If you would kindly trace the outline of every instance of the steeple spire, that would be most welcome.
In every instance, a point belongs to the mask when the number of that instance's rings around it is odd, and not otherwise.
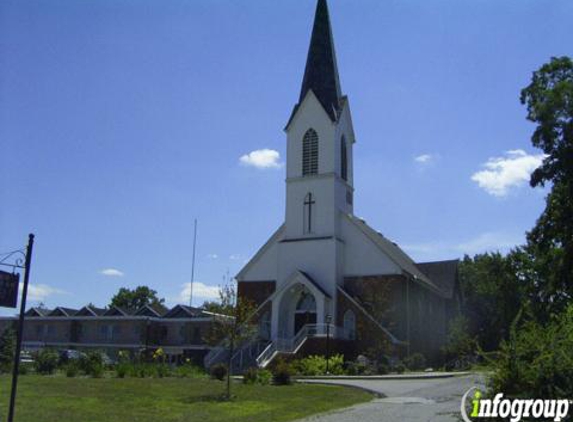
[[[310,45],[308,53],[306,66],[299,101],[299,105],[302,101],[310,88],[311,89],[333,121],[337,119],[337,114],[339,110],[340,104],[341,93],[334,46],[327,3],[327,0],[318,0]]]

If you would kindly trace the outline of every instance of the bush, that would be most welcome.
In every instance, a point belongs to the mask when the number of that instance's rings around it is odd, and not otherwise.
[[[368,369],[367,365],[365,363],[361,362],[348,362],[346,365],[346,373],[349,375],[362,375],[366,373]]]
[[[548,399],[573,398],[573,360],[570,355],[573,348],[573,304],[567,310],[556,315],[546,324],[542,325],[531,318],[521,323],[519,313],[511,327],[509,341],[502,341],[501,350],[496,359],[489,360],[494,372],[490,380],[492,391],[505,393],[510,396],[533,397],[541,397]]]
[[[177,367],[174,372],[174,375],[180,378],[195,378],[204,377],[207,375],[203,369],[193,365],[189,362]]]
[[[273,380],[276,385],[289,385],[291,382],[291,371],[289,365],[282,359],[277,362],[272,372]]]
[[[420,353],[414,353],[404,359],[404,363],[408,369],[412,371],[421,370],[425,368],[426,364],[426,360],[424,356]]]
[[[271,383],[272,377],[272,373],[269,371],[264,369],[250,368],[243,374],[243,384],[254,384],[267,385]]]
[[[162,363],[155,366],[155,373],[157,377],[162,378],[167,377],[171,375],[171,371],[170,366],[164,363]]]
[[[326,374],[326,357],[319,355],[313,355],[293,362],[292,367],[297,374],[308,376],[314,376]],[[328,374],[339,375],[344,374],[344,358],[342,354],[337,354],[330,357],[328,363]]]
[[[0,337],[0,373],[7,372],[11,372],[15,352],[16,342],[16,335],[13,329],[7,328]]]
[[[130,365],[127,363],[120,363],[116,365],[115,369],[117,378],[125,378],[128,374],[130,370]]]
[[[210,372],[211,378],[216,379],[221,381],[224,380],[227,375],[227,368],[225,364],[220,363],[220,364],[213,365],[210,369]]]
[[[103,357],[100,351],[91,351],[83,355],[79,360],[79,367],[85,374],[90,376],[94,378],[99,378],[103,376],[104,370]]]
[[[53,374],[57,368],[59,357],[55,350],[48,349],[43,349],[37,353],[34,363],[34,367],[36,372],[43,375]]]
[[[30,365],[25,363],[20,363],[18,373],[19,371],[19,375],[26,375],[29,373],[30,369]]]
[[[385,375],[389,373],[390,371],[389,365],[385,363],[378,363],[376,366],[376,374],[379,375]]]
[[[66,377],[75,377],[77,376],[79,371],[78,366],[76,363],[72,362],[69,362],[65,369]]]
[[[406,367],[402,362],[398,362],[394,365],[393,369],[395,373],[401,374],[405,372],[406,368]]]

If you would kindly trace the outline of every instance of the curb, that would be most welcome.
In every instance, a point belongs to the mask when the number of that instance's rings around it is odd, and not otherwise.
[[[403,374],[383,375],[361,376],[338,375],[326,376],[300,376],[294,377],[297,381],[312,380],[336,381],[339,380],[415,380],[432,379],[449,378],[469,375],[473,372],[450,372],[446,373],[419,373]]]

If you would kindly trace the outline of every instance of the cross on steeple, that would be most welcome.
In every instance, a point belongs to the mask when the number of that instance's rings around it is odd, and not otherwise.
[[[305,198],[304,207],[305,205],[306,215],[306,219],[305,223],[306,233],[311,233],[312,229],[312,207],[315,203],[312,193],[308,193]]]

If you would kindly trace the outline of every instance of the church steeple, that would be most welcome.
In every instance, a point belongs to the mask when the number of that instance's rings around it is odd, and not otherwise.
[[[338,115],[340,108],[340,103],[341,93],[334,46],[327,3],[327,0],[318,0],[310,45],[308,53],[299,101],[299,105],[302,101],[310,88],[315,94],[327,113],[333,121],[337,120]]]

